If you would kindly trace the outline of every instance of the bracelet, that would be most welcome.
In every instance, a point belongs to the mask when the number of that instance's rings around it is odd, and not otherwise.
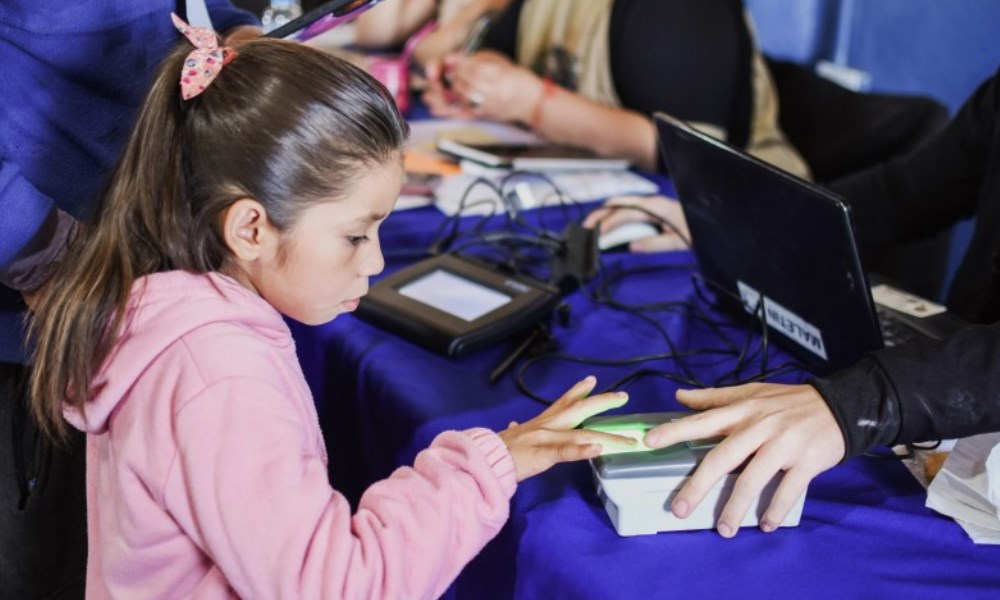
[[[547,76],[542,79],[543,88],[542,92],[533,109],[528,122],[530,129],[535,130],[539,129],[541,119],[543,115],[543,106],[546,100],[555,94],[557,87],[550,78]]]

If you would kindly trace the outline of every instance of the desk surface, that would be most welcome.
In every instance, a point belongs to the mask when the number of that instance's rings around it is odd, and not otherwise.
[[[565,464],[521,484],[513,500],[511,520],[450,588],[447,597],[512,598],[738,597],[743,598],[1000,598],[1000,547],[974,546],[958,525],[924,507],[925,492],[902,465],[890,460],[859,458],[820,475],[809,488],[800,526],[765,535],[754,528],[742,530],[736,538],[727,541],[711,530],[619,538],[597,498],[586,463]],[[491,387],[485,377],[510,347],[501,345],[457,360],[435,355],[348,315],[320,328],[293,327],[305,373],[315,393],[330,451],[333,484],[354,500],[366,485],[408,462],[442,430],[484,426],[499,429],[537,414],[543,407],[519,392],[510,374]],[[659,332],[633,315],[596,303],[580,292],[570,295],[571,317],[567,326],[555,328],[563,350],[592,356],[619,357],[666,350]],[[616,298],[631,303],[682,301],[703,305],[692,286],[693,257],[685,252],[643,256],[623,254],[604,257],[610,272],[630,271],[617,287]],[[391,270],[413,258],[392,258],[402,251],[426,248],[443,217],[430,207],[393,215],[383,227],[382,238]],[[541,364],[529,374],[532,389],[552,397],[589,372],[598,375],[599,384],[609,384],[634,368],[598,368],[570,363]],[[627,387],[631,399],[624,412],[675,410],[675,383],[660,378],[644,378]],[[719,342],[712,332],[685,313],[667,310],[654,314],[680,348],[700,348]],[[696,357],[687,363],[708,380],[732,367],[732,358]],[[772,348],[769,361],[772,366],[787,358]],[[781,381],[801,381],[803,372],[787,373]],[[676,371],[677,366],[663,361],[651,367]],[[560,218],[551,211],[541,219]]]

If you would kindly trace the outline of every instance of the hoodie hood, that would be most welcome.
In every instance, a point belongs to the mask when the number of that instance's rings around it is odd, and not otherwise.
[[[83,412],[68,406],[64,409],[64,417],[76,428],[89,433],[100,434],[106,431],[110,417],[137,380],[164,351],[188,333],[204,326],[216,323],[238,324],[253,329],[276,346],[286,347],[292,344],[290,332],[279,313],[261,297],[229,277],[216,273],[197,274],[181,271],[150,274],[137,280],[133,286],[121,334],[114,349],[97,374],[92,389],[92,397]]]

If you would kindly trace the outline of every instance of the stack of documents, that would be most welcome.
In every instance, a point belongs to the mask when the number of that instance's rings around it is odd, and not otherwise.
[[[980,544],[1000,544],[1000,432],[959,439],[943,467],[929,486],[926,506],[938,512],[953,518],[962,526],[973,541]]]
[[[460,169],[452,163],[446,163],[447,171],[440,168],[444,157],[436,150],[440,139],[456,140],[469,144],[523,144],[536,145],[543,142],[534,133],[508,124],[490,122],[443,119],[427,119],[410,122],[410,138],[407,149],[407,170],[411,172],[436,173],[443,176],[434,191],[436,207],[449,216],[460,212],[464,215],[500,214],[512,207],[518,210],[526,210],[561,203],[593,201],[619,195],[645,195],[657,193],[657,184],[619,165],[615,169],[598,168],[564,171],[549,171],[537,176],[518,176],[514,185],[504,186],[511,196],[502,200],[491,186],[478,184],[470,191],[470,186],[480,178],[498,187],[511,169],[486,167],[469,161],[462,161]]]
[[[505,187],[505,191],[515,193],[506,200],[514,202],[516,210],[526,210],[563,203],[594,201],[618,195],[648,195],[657,193],[658,188],[655,183],[635,173],[625,170],[597,170],[589,171],[546,172],[545,177],[526,175],[519,176],[515,185]],[[497,187],[510,171],[499,169],[484,169],[478,174],[468,172],[469,168],[463,164],[463,174],[445,177],[437,188],[435,206],[447,215],[453,215],[459,212],[464,215],[487,214],[502,214],[506,206],[494,189],[489,186],[480,184],[470,188],[477,179],[485,179]]]

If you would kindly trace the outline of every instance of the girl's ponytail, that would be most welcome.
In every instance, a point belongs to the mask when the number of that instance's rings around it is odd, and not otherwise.
[[[66,433],[62,413],[64,402],[81,410],[90,395],[93,376],[110,353],[118,336],[132,286],[136,278],[151,272],[190,267],[187,250],[187,234],[191,217],[184,190],[183,131],[184,116],[176,81],[185,54],[182,48],[168,56],[146,97],[126,145],[92,221],[75,240],[45,286],[29,328],[29,339],[34,346],[34,366],[29,384],[33,412],[45,434],[62,439]]]

